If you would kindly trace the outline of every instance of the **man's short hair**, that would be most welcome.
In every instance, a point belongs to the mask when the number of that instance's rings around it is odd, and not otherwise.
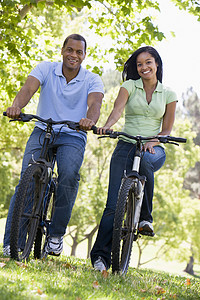
[[[85,44],[85,48],[84,49],[86,53],[87,44],[86,41],[84,37],[78,34],[73,34],[69,35],[64,41],[63,46],[63,49],[67,43],[69,39],[79,40],[84,42]]]

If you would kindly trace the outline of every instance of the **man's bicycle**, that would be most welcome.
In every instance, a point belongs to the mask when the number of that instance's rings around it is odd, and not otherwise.
[[[51,119],[44,119],[35,115],[21,113],[18,119],[10,120],[10,121],[17,121],[28,122],[32,120],[36,120],[45,124],[46,124],[45,135],[39,158],[36,160],[32,158],[20,181],[18,188],[12,217],[10,239],[10,254],[11,258],[21,261],[29,258],[34,243],[34,258],[41,258],[44,254],[45,241],[48,235],[48,228],[51,222],[54,210],[56,193],[57,178],[54,169],[56,158],[56,149],[52,147],[53,155],[49,156],[49,147],[53,133],[53,126],[58,124],[65,125],[71,129],[76,130],[80,130],[78,122],[68,121],[69,120],[59,121],[54,121]],[[5,111],[2,115],[6,116]]]
[[[156,136],[145,137],[139,136],[132,136],[122,132],[118,132],[107,130],[105,134],[98,138],[110,137],[115,139],[120,136],[124,136],[136,141],[136,148],[133,160],[132,171],[128,174],[124,173],[119,191],[114,220],[112,242],[112,273],[119,272],[123,274],[126,274],[128,270],[132,249],[133,241],[136,241],[140,234],[138,226],[139,226],[139,221],[143,198],[145,182],[146,180],[145,176],[141,176],[139,173],[140,164],[142,156],[143,146],[143,142],[148,140],[158,139],[162,143],[168,143],[176,145],[180,145],[177,143],[186,143],[186,139],[177,137],[156,135]],[[152,236],[155,234],[147,231],[142,233],[146,235]],[[97,128],[93,125],[93,133],[97,134]]]

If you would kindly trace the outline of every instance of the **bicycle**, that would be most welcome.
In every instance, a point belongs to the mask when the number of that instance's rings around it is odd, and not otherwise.
[[[185,143],[186,139],[177,137],[156,135],[148,137],[136,136],[132,136],[123,132],[121,132],[106,130],[105,134],[97,138],[111,137],[115,139],[120,136],[124,136],[136,141],[136,151],[133,160],[132,171],[128,174],[124,170],[124,175],[122,179],[120,188],[119,190],[117,203],[115,212],[112,239],[112,248],[111,252],[112,256],[112,273],[118,272],[116,273],[126,274],[129,266],[131,255],[133,242],[137,240],[141,233],[146,235],[154,236],[154,233],[148,232],[139,232],[139,221],[143,198],[145,182],[146,180],[145,176],[141,176],[139,173],[140,164],[142,156],[143,146],[143,141],[148,141],[154,139],[158,139],[162,143],[168,143],[176,145],[180,145],[177,143]],[[93,133],[97,134],[97,127],[92,126]]]
[[[45,135],[39,158],[36,160],[32,158],[20,181],[18,188],[12,217],[10,239],[10,257],[19,261],[28,260],[34,243],[34,258],[41,258],[46,255],[44,252],[45,244],[48,234],[48,228],[51,222],[54,210],[56,193],[57,178],[54,169],[56,158],[56,149],[53,147],[53,154],[50,160],[48,153],[51,138],[53,134],[53,125],[67,125],[70,129],[84,131],[79,128],[79,124],[80,123],[66,120],[62,121],[55,121],[50,118],[47,120],[35,115],[21,113],[18,119],[12,119],[9,121],[18,121],[27,122],[35,120],[46,124]],[[6,111],[2,115],[7,116]]]

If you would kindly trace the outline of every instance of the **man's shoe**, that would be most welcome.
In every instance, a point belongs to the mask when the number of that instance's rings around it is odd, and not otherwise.
[[[10,245],[6,245],[8,246],[3,247],[3,255],[6,256],[10,256]]]
[[[45,254],[50,255],[59,256],[61,253],[63,249],[63,237],[50,237],[50,235],[47,239],[47,242],[45,248]]]
[[[10,256],[10,245],[6,245],[8,246],[3,247],[3,255],[6,256]],[[23,250],[20,248],[18,248],[18,252],[22,252]]]
[[[106,267],[101,257],[99,255],[98,259],[94,262],[94,269],[101,272],[107,269],[106,268]]]
[[[140,233],[145,235],[154,236],[154,232],[152,223],[151,223],[148,221],[143,220],[143,222],[142,220],[139,224],[139,231]]]

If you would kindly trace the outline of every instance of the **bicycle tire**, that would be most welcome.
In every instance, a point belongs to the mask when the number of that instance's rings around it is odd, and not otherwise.
[[[129,266],[132,248],[133,241],[135,237],[134,226],[133,226],[135,211],[135,199],[132,190],[134,186],[134,180],[131,178],[123,178],[118,197],[115,214],[112,241],[112,273],[118,272],[116,273],[121,272],[122,274],[126,274]]]
[[[36,233],[37,228],[39,223],[41,211],[40,202],[39,200],[43,192],[41,182],[41,178],[43,171],[42,166],[34,164],[28,167],[24,173],[20,182],[16,196],[12,219],[11,225],[10,242],[10,246],[11,258],[20,261],[24,260],[28,260],[34,241]]]
[[[44,250],[46,242],[48,235],[48,228],[51,222],[53,215],[55,207],[56,191],[56,184],[57,178],[53,178],[51,182],[50,187],[47,194],[45,203],[43,211],[42,218],[41,222],[38,227],[34,244],[34,258],[37,259],[41,259],[45,255]]]

